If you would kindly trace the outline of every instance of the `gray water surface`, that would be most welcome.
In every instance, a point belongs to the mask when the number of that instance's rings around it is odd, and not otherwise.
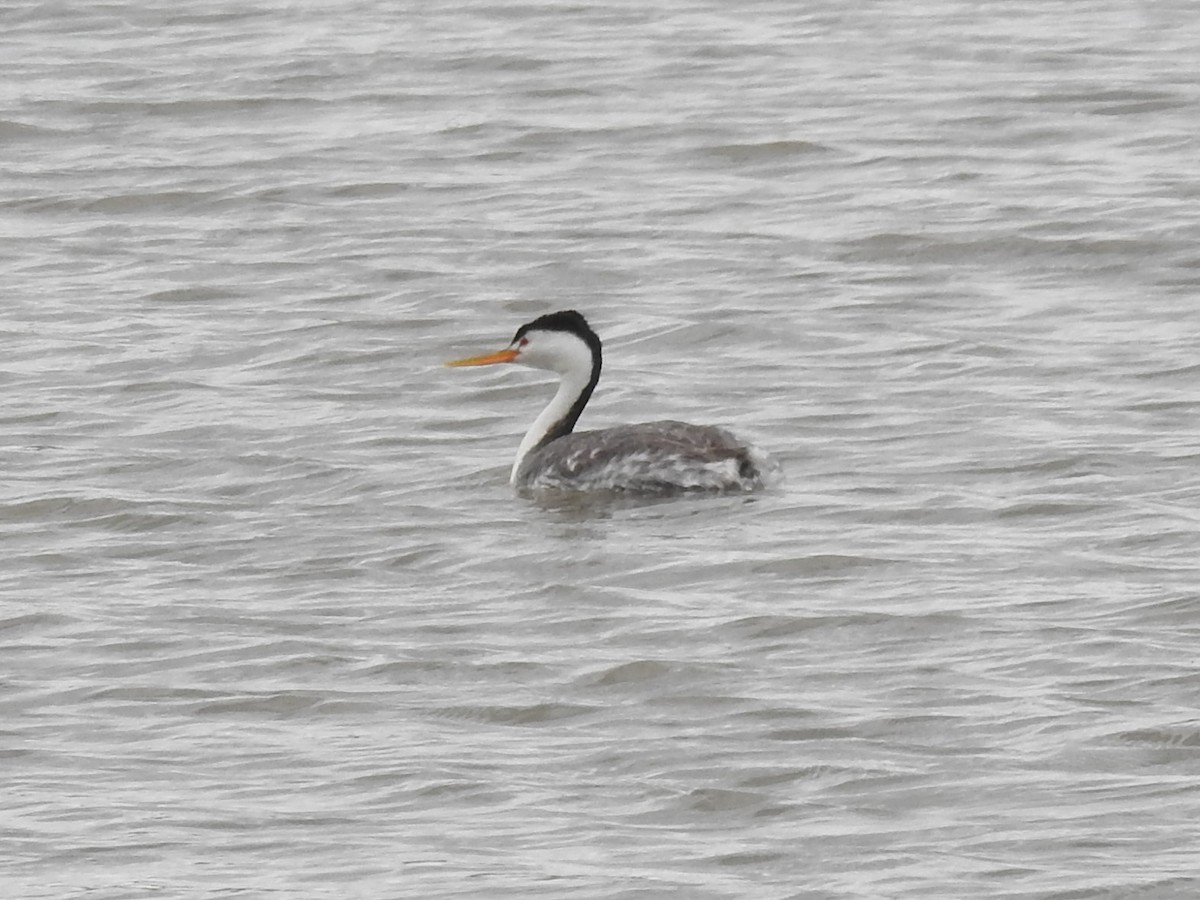
[[[1190,898],[1200,893],[1200,356],[1199,21],[1190,2],[707,3],[364,3],[11,4],[0,16],[0,267],[4,274],[0,408],[0,894],[7,898],[328,897],[754,898]],[[553,389],[538,372],[443,369],[442,360],[502,347],[521,322],[565,306],[585,311],[606,341],[606,372],[583,426],[671,417],[728,426],[768,448],[786,467],[787,483],[764,495],[636,503],[538,503],[513,497],[506,478],[519,437]]]

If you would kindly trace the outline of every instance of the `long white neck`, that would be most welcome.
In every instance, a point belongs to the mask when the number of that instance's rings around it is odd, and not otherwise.
[[[567,416],[582,393],[587,389],[591,375],[590,370],[576,369],[563,375],[555,395],[535,420],[524,436],[518,449],[510,477],[510,483],[516,484],[519,470],[526,456],[541,443],[546,436]]]

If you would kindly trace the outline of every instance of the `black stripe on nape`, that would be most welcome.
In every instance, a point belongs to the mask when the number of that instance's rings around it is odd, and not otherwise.
[[[543,439],[531,451],[537,450],[556,439],[572,432],[598,382],[602,366],[602,349],[600,339],[587,322],[583,315],[574,310],[564,310],[544,315],[520,327],[514,336],[512,343],[516,343],[529,331],[555,331],[571,333],[580,338],[591,349],[592,367],[589,381],[565,416],[551,427]]]

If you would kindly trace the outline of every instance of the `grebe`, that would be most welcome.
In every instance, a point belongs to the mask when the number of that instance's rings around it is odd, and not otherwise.
[[[608,491],[659,494],[687,491],[747,491],[761,488],[778,479],[779,466],[767,455],[720,428],[672,421],[661,421],[582,432],[572,431],[599,381],[602,357],[600,340],[579,311],[567,310],[544,315],[520,327],[507,348],[494,353],[447,362],[452,367],[513,363],[554,372],[561,376],[557,393],[531,426],[520,444],[509,480],[520,492],[551,491]]]

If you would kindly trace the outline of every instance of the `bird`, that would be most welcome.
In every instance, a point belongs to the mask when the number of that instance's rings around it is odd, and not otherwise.
[[[519,445],[509,480],[518,493],[568,492],[664,495],[687,492],[746,492],[770,486],[780,478],[780,467],[768,454],[719,427],[666,420],[587,431],[574,430],[599,381],[602,364],[602,342],[581,313],[572,309],[545,314],[519,327],[508,346],[496,352],[450,361],[444,365],[458,367],[515,364],[555,372],[560,380],[556,394],[532,424]]]

